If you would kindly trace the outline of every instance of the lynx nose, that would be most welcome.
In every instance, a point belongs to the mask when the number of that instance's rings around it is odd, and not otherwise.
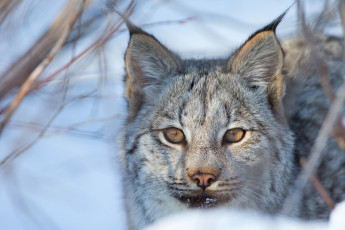
[[[198,186],[205,190],[208,187],[214,182],[215,182],[217,178],[216,177],[215,175],[208,173],[202,173],[198,172],[191,176],[191,179],[195,181],[196,181]]]

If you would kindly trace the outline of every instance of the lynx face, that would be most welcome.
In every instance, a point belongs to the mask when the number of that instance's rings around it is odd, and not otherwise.
[[[166,48],[153,37],[140,29],[129,24],[131,36],[126,55],[126,83],[129,114],[124,133],[124,150],[123,157],[127,175],[127,195],[131,201],[131,212],[141,215],[147,224],[162,216],[188,208],[223,206],[274,212],[278,210],[287,192],[287,187],[291,178],[293,138],[283,115],[282,102],[284,87],[281,73],[283,60],[283,54],[274,32],[275,29],[281,18],[251,36],[230,58],[222,60],[182,60]]]

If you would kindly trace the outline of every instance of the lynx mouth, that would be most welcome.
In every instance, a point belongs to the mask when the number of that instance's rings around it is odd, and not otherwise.
[[[176,196],[177,199],[181,202],[189,205],[190,208],[211,208],[220,206],[225,203],[229,202],[232,199],[229,197],[219,197],[211,196],[205,193],[202,193],[202,194],[195,196]]]

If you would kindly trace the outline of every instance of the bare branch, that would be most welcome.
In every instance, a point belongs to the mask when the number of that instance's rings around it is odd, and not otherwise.
[[[65,8],[53,23],[47,31],[32,47],[13,64],[7,70],[0,78],[0,100],[9,92],[14,88],[20,86],[27,78],[27,73],[32,73],[37,66],[48,54],[52,48],[61,37],[61,34],[63,34],[66,27],[72,27],[74,22],[81,12],[81,8],[88,5],[92,0],[70,0]]]
[[[32,89],[33,90],[31,91],[36,90],[52,80],[59,74],[71,65],[77,60],[85,55],[91,51],[104,45],[104,44],[114,33],[118,31],[118,30],[124,22],[125,21],[121,20],[120,23],[113,25],[112,28],[109,33],[102,34],[99,38],[84,50],[73,58],[60,68],[50,75],[36,84]],[[134,0],[131,0],[131,1],[126,10],[126,15],[127,15],[131,14],[133,10]]]
[[[23,147],[20,147],[16,150],[11,153],[7,156],[0,162],[0,166],[3,166],[8,164],[8,163],[16,158],[26,151],[40,140],[44,135],[53,122],[63,109],[69,105],[88,96],[94,92],[92,91],[85,95],[83,95],[77,98],[66,103],[65,102],[65,96],[66,91],[65,90],[63,98],[59,107],[57,110],[48,121],[46,125],[43,128],[32,142],[27,145]]]
[[[96,134],[99,135],[98,132],[87,132],[76,128],[90,124],[113,120],[122,118],[126,118],[126,114],[124,114],[118,113],[120,114],[116,114],[104,117],[96,118],[78,122],[70,125],[66,127],[53,125],[55,126],[50,126],[48,131],[45,133],[43,137],[48,137],[61,134],[66,133],[76,134],[86,136],[90,136],[94,137]],[[30,131],[35,132],[44,129],[44,126],[38,123],[34,122],[16,122],[12,123],[11,121],[11,126],[14,127],[18,128],[30,129]],[[86,133],[85,135],[82,133]]]
[[[0,24],[4,23],[3,22],[7,17],[18,5],[21,1],[22,0],[2,0],[0,3]]]
[[[331,198],[328,193],[317,178],[314,174],[311,174],[310,177],[310,179],[314,187],[323,199],[327,205],[330,210],[332,210],[335,208],[335,204],[333,200]],[[300,160],[300,165],[301,163],[302,167],[305,167],[307,161],[306,160],[303,156]]]
[[[304,169],[298,177],[295,184],[297,189],[292,193],[290,197],[286,199],[284,207],[282,213],[286,214],[291,213],[295,204],[297,203],[301,196],[302,192],[314,170],[317,165],[322,154],[322,150],[323,150],[337,120],[342,108],[342,106],[345,100],[345,81],[337,92],[337,95],[330,108],[320,130],[312,148],[310,156],[306,165]]]
[[[58,39],[53,47],[48,54],[44,59],[34,70],[25,81],[14,99],[7,110],[6,109],[5,115],[0,125],[0,134],[10,118],[28,92],[32,85],[38,78],[62,47],[66,40],[75,22],[80,15],[84,8],[84,6],[89,4],[91,2],[88,0],[84,0],[78,1],[71,0],[65,10],[62,14],[66,14],[66,11],[71,12],[68,18],[60,25],[63,29],[59,39]],[[63,20],[60,15],[58,20]]]

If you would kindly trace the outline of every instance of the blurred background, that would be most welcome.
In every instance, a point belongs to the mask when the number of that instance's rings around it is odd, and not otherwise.
[[[153,35],[165,45],[185,58],[224,57],[241,45],[250,34],[269,23],[292,5],[277,31],[278,38],[284,39],[298,32],[300,24],[298,19],[297,6],[293,0],[247,0],[239,1],[217,0],[149,0],[145,1],[127,0],[55,0],[0,0],[0,188],[0,229],[126,229],[125,214],[122,196],[121,172],[117,161],[118,135],[126,117],[126,104],[123,93],[124,55],[129,36],[121,18],[107,6],[111,5],[128,17],[134,23]],[[337,1],[307,0],[300,3],[309,24],[317,23],[322,11],[329,20],[324,32],[342,37]]]

